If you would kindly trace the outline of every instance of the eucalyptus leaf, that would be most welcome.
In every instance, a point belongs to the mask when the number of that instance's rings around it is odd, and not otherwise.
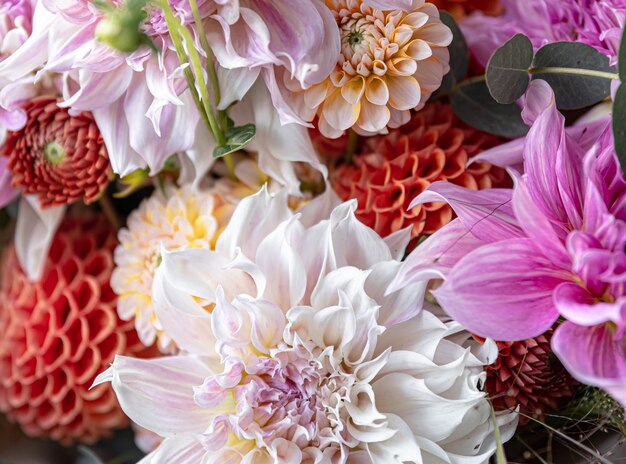
[[[486,81],[490,92],[493,97],[498,103],[507,104],[513,103],[525,93],[529,83],[529,78],[528,71],[532,63],[534,50],[531,41],[524,34],[517,34],[494,52],[487,65],[486,72]]]
[[[619,77],[622,82],[626,82],[626,27],[624,27],[624,32],[622,32],[622,40],[619,45],[619,50],[617,53],[617,68],[619,75]]]
[[[468,72],[469,62],[469,52],[467,44],[463,34],[457,23],[451,15],[444,11],[440,11],[440,17],[442,22],[449,27],[453,34],[453,39],[448,48],[450,56],[449,62],[451,68],[449,72],[444,78],[441,88],[443,90],[449,90],[457,83],[463,80]]]
[[[505,105],[500,104],[493,99],[485,82],[476,82],[458,88],[450,97],[453,109],[459,118],[472,127],[489,133],[508,138],[517,138],[525,135],[529,129],[523,121],[521,115],[521,109],[514,103]]]
[[[226,143],[215,148],[213,152],[213,158],[219,158],[234,152],[242,149],[252,141],[256,134],[256,128],[254,124],[247,124],[243,126],[233,127],[225,131]]]
[[[626,84],[621,84],[615,96],[613,104],[612,125],[616,152],[623,172],[626,172]]]
[[[544,46],[536,52],[532,65],[532,79],[542,79],[548,82],[554,91],[558,108],[568,110],[584,108],[595,104],[607,98],[610,94],[611,79],[586,75],[568,73],[567,69],[580,70],[589,70],[607,73],[615,72],[614,67],[610,66],[609,59],[592,47],[581,43],[567,42],[555,42]]]

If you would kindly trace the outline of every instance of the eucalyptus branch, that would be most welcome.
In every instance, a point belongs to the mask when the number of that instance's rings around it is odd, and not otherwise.
[[[584,76],[595,77],[612,80],[620,80],[618,73],[613,73],[600,71],[587,69],[563,67],[539,67],[537,68],[532,68],[527,71],[531,74],[559,74],[580,75]]]

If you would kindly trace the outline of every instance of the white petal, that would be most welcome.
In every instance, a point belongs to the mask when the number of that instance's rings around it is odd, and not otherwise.
[[[41,278],[50,247],[57,229],[63,218],[66,208],[65,206],[42,208],[36,195],[26,195],[20,200],[19,209],[15,233],[15,246],[18,259],[25,273],[31,281],[36,281]]]
[[[110,381],[124,412],[137,424],[162,436],[167,437],[189,433],[202,433],[210,424],[213,413],[209,410],[200,408],[194,401],[193,387],[202,384],[205,378],[211,373],[205,364],[193,356],[175,356],[145,360],[120,356],[116,356],[110,368],[95,379],[94,386]]]
[[[158,448],[138,462],[138,464],[166,464],[170,463],[185,464],[199,464],[205,456],[207,452],[198,439],[191,435],[182,435],[166,438],[158,447]]]

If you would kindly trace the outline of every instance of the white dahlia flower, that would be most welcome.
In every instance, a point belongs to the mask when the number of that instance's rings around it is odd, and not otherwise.
[[[355,201],[336,206],[328,195],[316,199],[294,214],[288,207],[286,194],[270,195],[265,189],[241,201],[213,250],[204,248],[165,251],[152,288],[156,311],[163,328],[186,354],[145,361],[118,356],[111,367],[96,380],[96,384],[111,381],[123,409],[136,423],[164,437],[162,444],[141,463],[258,463],[297,464],[486,463],[495,450],[489,404],[481,387],[484,377],[483,366],[497,357],[497,347],[490,341],[478,346],[457,322],[443,322],[432,313],[421,309],[424,284],[413,284],[386,295],[388,285],[396,274],[409,236],[406,230],[384,240],[354,218]],[[499,416],[505,438],[515,426],[514,414]]]

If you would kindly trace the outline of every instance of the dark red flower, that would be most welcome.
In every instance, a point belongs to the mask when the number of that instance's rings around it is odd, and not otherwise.
[[[574,395],[577,383],[569,374],[553,353],[550,346],[552,330],[542,335],[532,339],[515,342],[498,342],[499,354],[497,361],[493,364],[485,368],[487,373],[486,389],[496,410],[514,409],[519,406],[522,413],[540,420],[549,412],[556,410]],[[521,425],[529,421],[521,414],[520,419]]]
[[[38,195],[42,206],[58,205],[72,203],[82,199],[87,203],[95,201],[108,183],[111,171],[108,155],[102,136],[91,114],[84,112],[76,116],[70,116],[68,109],[58,107],[56,98],[43,96],[29,101],[24,107],[27,114],[27,121],[25,127],[18,131],[8,132],[1,154],[9,158],[8,168],[12,171],[12,183],[14,187],[21,187],[25,193]]]

